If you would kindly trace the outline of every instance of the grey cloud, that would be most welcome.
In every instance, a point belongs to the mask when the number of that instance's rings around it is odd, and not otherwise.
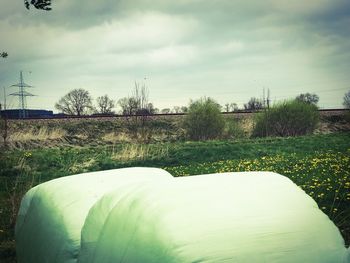
[[[327,1],[328,0],[317,1],[311,0],[307,3],[274,0],[266,1],[246,1],[218,0],[214,1],[194,0],[180,0],[176,1],[164,0],[128,0],[78,1],[62,0],[54,1],[53,12],[42,12],[38,11],[28,12],[23,8],[17,8],[15,13],[13,8],[7,8],[7,15],[0,12],[0,17],[9,19],[13,25],[19,24],[24,25],[36,25],[41,24],[65,29],[69,31],[79,30],[105,23],[110,23],[114,21],[121,21],[132,14],[136,13],[140,15],[149,12],[158,12],[196,20],[201,26],[197,31],[194,38],[189,38],[188,41],[207,43],[224,41],[242,38],[253,41],[270,39],[275,40],[281,39],[287,47],[294,43],[308,45],[315,33],[322,35],[347,35],[350,29],[349,22],[349,14],[350,6],[349,1],[345,0]]]
[[[333,78],[348,71],[350,58],[349,32],[350,28],[350,4],[348,0],[313,0],[303,1],[269,0],[265,1],[201,0],[128,0],[79,1],[65,0],[54,0],[52,12],[42,12],[33,9],[28,11],[23,7],[21,1],[11,1],[0,12],[0,32],[3,37],[1,45],[10,55],[6,62],[0,61],[0,70],[9,76],[0,77],[0,81],[5,82],[14,77],[11,72],[27,68],[37,72],[42,72],[47,79],[55,79],[59,84],[64,81],[54,75],[62,75],[68,87],[87,79],[132,79],[136,76],[150,74],[159,81],[154,89],[161,89],[160,85],[177,84],[184,89],[187,85],[199,94],[202,87],[214,87],[216,81],[226,89],[232,84],[243,87],[242,93],[251,83],[251,78],[257,76],[264,80],[273,79],[276,87],[284,80],[291,81],[288,70],[300,73],[300,79],[323,78],[314,72],[326,72]]]

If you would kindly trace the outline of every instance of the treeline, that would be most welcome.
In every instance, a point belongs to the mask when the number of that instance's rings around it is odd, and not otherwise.
[[[188,109],[186,106],[176,106],[172,109],[168,108],[160,109],[155,107],[152,102],[149,101],[149,91],[146,85],[135,82],[135,86],[131,93],[131,96],[125,97],[118,100],[112,100],[107,94],[97,98],[95,104],[93,104],[93,99],[88,91],[83,89],[74,89],[64,96],[55,104],[55,108],[64,114],[71,115],[78,115],[76,116],[95,114],[110,115],[118,113],[124,115],[151,115],[161,113],[165,114],[172,113],[186,113]],[[114,109],[119,106],[120,110],[117,113]]]
[[[136,82],[131,96],[122,98],[117,101],[112,99],[107,94],[97,98],[95,104],[93,104],[93,100],[89,92],[83,89],[74,89],[64,96],[55,104],[55,108],[64,114],[82,116],[80,115],[95,114],[101,114],[105,115],[117,113],[113,110],[116,106],[120,106],[121,110],[119,113],[126,115],[151,115],[159,112],[159,109],[155,108],[151,102],[149,102],[149,92],[145,85],[141,85]]]
[[[177,113],[187,113],[192,102],[187,106],[175,106],[172,108],[166,108],[160,109],[155,107],[153,103],[149,101],[149,91],[146,85],[135,82],[135,86],[131,92],[131,96],[120,98],[118,101],[111,98],[106,94],[97,98],[94,104],[93,99],[88,91],[83,89],[74,89],[64,96],[55,104],[55,108],[63,114],[80,116],[83,115],[99,114],[104,115],[120,114],[125,115],[145,115]],[[221,112],[235,112],[243,110],[250,111],[259,111],[266,108],[270,108],[270,101],[268,100],[252,97],[248,102],[244,104],[244,108],[239,108],[237,104],[233,102],[224,104],[223,106],[217,103],[217,105]],[[297,96],[295,100],[309,104],[317,105],[319,98],[318,94],[304,93]],[[350,90],[344,97],[344,105],[346,108],[350,108]],[[116,107],[121,109],[115,112]]]
[[[244,105],[244,110],[257,111],[258,113],[253,116],[253,127],[248,137],[292,136],[297,136],[313,133],[318,126],[320,119],[317,104],[320,98],[315,94],[307,93],[303,93],[292,99],[270,105],[269,101],[252,98]],[[115,113],[111,110],[118,104],[121,108],[120,113],[127,116],[125,126],[133,137],[147,142],[151,141],[152,134],[154,134],[154,126],[160,125],[160,123],[156,124],[154,120],[148,116],[158,113],[171,113],[170,109],[164,109],[160,111],[149,101],[148,90],[145,86],[135,83],[135,87],[132,91],[131,96],[122,98],[116,102],[112,100],[106,95],[97,98],[96,102],[96,106],[92,106],[92,100],[88,92],[84,90],[74,90],[66,95],[56,104],[56,108],[67,114],[74,115],[72,114],[81,115],[90,112],[102,114],[110,114]],[[186,112],[186,115],[176,125],[180,130],[184,131],[184,137],[193,140],[224,139],[240,138],[245,133],[241,122],[233,118],[226,118],[221,114],[223,109],[227,111],[239,111],[236,103],[227,103],[224,107],[211,98],[204,97],[197,100],[191,100],[188,106],[178,107],[174,107],[174,113]],[[344,97],[344,107],[350,107],[350,91]]]

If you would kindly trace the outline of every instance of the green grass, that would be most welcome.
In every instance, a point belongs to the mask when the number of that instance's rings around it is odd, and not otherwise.
[[[289,138],[248,139],[236,141],[179,142],[169,143],[159,143],[144,145],[121,144],[112,146],[83,147],[79,148],[72,147],[45,149],[39,149],[23,151],[18,150],[3,152],[0,156],[0,254],[1,263],[14,258],[14,244],[13,231],[16,214],[21,197],[31,186],[58,177],[84,172],[134,166],[147,166],[164,168],[176,176],[234,171],[259,171],[263,170],[274,171],[287,176],[314,198],[321,208],[338,226],[348,245],[350,240],[350,133],[336,133],[338,134],[319,135]],[[134,153],[126,155],[130,150]]]

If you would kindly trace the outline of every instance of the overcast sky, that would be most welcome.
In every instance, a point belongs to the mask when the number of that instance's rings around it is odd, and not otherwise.
[[[147,84],[150,100],[159,108],[187,105],[190,99],[210,96],[222,104],[235,102],[240,106],[252,97],[263,97],[263,88],[270,89],[272,101],[277,101],[292,98],[301,93],[310,92],[320,95],[319,107],[328,108],[341,108],[344,94],[350,89],[350,0],[264,0],[215,0],[107,0],[91,1],[53,0],[53,11],[26,10],[22,0],[12,0],[2,4],[0,11],[0,52],[5,51],[10,55],[5,59],[0,59],[0,87],[7,87],[18,82],[19,71],[23,69],[25,82],[35,86],[30,92],[39,96],[28,98],[28,108],[54,109],[55,102],[72,89],[81,88],[88,90],[94,98],[106,94],[116,100],[130,95],[135,81]],[[8,102],[14,108],[18,107],[18,98],[9,97]],[[16,88],[6,88],[7,93],[15,92]],[[0,100],[4,99],[3,91]]]

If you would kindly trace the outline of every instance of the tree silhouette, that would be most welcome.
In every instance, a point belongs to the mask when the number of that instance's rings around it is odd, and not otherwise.
[[[312,104],[317,105],[317,104],[319,100],[319,96],[315,94],[307,93],[303,93],[299,95],[296,98],[296,100],[309,104]]]
[[[107,94],[106,95],[98,97],[97,100],[97,113],[104,114],[109,114],[113,113],[112,110],[115,106],[115,104],[114,100],[110,99]]]
[[[253,97],[247,102],[249,103],[244,104],[244,105],[245,110],[251,110],[253,111],[263,109],[263,105],[262,101],[254,97]]]
[[[59,102],[55,104],[55,108],[61,111],[62,113],[72,115],[79,115],[77,116],[83,115],[88,113],[88,111],[92,109],[92,104],[91,102],[92,100],[90,95],[89,92],[83,89],[74,89],[67,94],[59,100]]]

